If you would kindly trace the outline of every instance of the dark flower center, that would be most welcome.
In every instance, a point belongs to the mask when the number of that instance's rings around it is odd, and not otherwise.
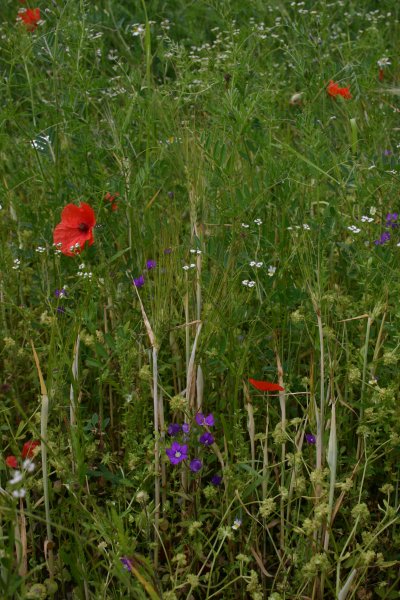
[[[85,223],[81,223],[80,225],[79,223],[78,229],[83,232],[87,232],[89,230],[89,226]]]

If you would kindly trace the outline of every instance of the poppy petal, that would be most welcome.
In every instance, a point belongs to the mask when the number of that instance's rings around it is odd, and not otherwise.
[[[283,387],[278,384],[265,381],[260,381],[249,378],[249,382],[257,389],[260,391],[285,391]]]

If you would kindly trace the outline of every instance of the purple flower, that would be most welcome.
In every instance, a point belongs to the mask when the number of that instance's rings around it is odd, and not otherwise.
[[[211,478],[210,483],[215,486],[219,486],[220,485],[222,481],[222,477],[219,475],[215,475]]]
[[[65,307],[63,306],[58,306],[57,309],[57,313],[61,314],[65,314],[66,310],[65,312]]]
[[[188,446],[185,444],[181,445],[177,442],[172,442],[171,448],[167,448],[166,453],[169,459],[171,464],[175,465],[180,463],[188,458]]]
[[[188,423],[183,423],[182,426],[182,430],[185,434],[189,433],[190,429],[190,427]]]
[[[207,432],[203,434],[202,434],[199,439],[200,443],[206,446],[209,446],[213,444],[214,442],[214,437],[211,433]]]
[[[164,255],[168,255],[172,253],[172,249],[171,248],[167,248],[165,249],[164,250]]]
[[[154,260],[147,260],[146,265],[147,270],[150,270],[156,267],[156,261]]]
[[[197,459],[193,459],[190,464],[190,470],[195,473],[196,473],[203,467],[202,462],[200,459],[196,458]]]
[[[398,213],[388,213],[386,216],[386,227],[391,227],[392,229],[398,227],[397,218],[398,220]]]
[[[130,559],[126,557],[121,557],[120,560],[122,564],[126,570],[131,571],[132,565]]]
[[[309,433],[307,433],[306,435],[305,433],[305,438],[308,444],[316,444],[316,439],[314,435]]]
[[[134,278],[133,280],[133,284],[134,284],[136,288],[140,288],[145,284],[145,280],[143,275],[141,275],[137,278]]]
[[[179,433],[181,430],[181,425],[177,423],[171,423],[168,427],[167,431],[170,436],[174,437],[179,434]]]
[[[390,233],[388,232],[383,232],[380,237],[379,240],[375,240],[375,245],[383,245],[388,241],[390,240]]]
[[[205,417],[202,413],[197,413],[195,419],[196,421],[199,426],[213,426],[215,421],[214,422],[214,418],[212,414],[210,414]]]
[[[56,289],[54,293],[55,297],[58,298],[62,298],[67,296],[67,293],[65,288],[60,288],[62,289]]]

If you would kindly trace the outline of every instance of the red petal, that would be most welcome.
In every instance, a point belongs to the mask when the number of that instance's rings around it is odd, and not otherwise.
[[[94,226],[96,222],[95,215],[93,209],[89,205],[85,203],[81,203],[79,207],[77,205],[70,203],[64,207],[61,216],[61,221],[64,225],[75,228],[79,227],[80,223],[85,223],[89,228]]]
[[[8,467],[16,469],[18,467],[18,463],[16,457],[12,455],[6,457],[5,462]]]
[[[260,381],[250,378],[249,381],[255,388],[261,391],[285,391],[283,387],[278,384],[273,383],[265,381]]]
[[[32,458],[34,455],[34,451],[36,447],[40,446],[40,441],[36,440],[30,440],[23,445],[22,453],[21,453],[23,458]]]

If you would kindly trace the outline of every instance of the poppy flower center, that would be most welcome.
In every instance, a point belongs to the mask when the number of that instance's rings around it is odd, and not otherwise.
[[[89,226],[85,223],[81,223],[80,225],[79,223],[78,229],[82,232],[87,232],[89,230]]]

